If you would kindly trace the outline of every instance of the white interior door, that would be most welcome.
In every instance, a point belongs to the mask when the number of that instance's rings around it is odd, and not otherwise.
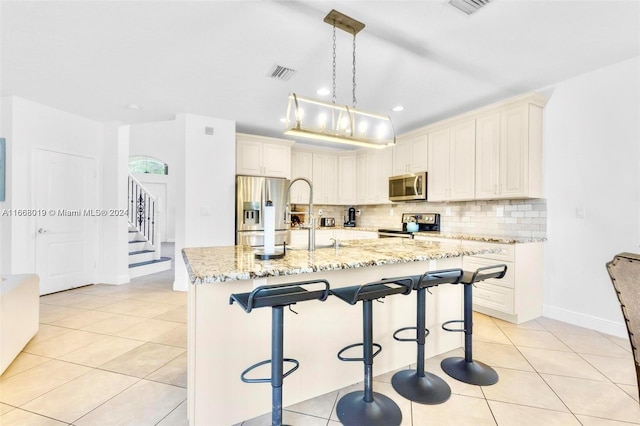
[[[97,224],[100,216],[96,214],[98,204],[96,181],[96,163],[94,159],[56,152],[36,149],[34,153],[34,180],[35,208],[47,215],[37,215],[35,220],[36,238],[36,271],[40,278],[40,294],[46,294],[92,283],[96,279],[98,241]]]

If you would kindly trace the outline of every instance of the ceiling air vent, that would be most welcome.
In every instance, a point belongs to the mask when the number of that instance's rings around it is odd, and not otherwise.
[[[276,64],[275,64],[268,72],[267,76],[278,80],[287,81],[297,72],[293,69]]]
[[[453,6],[467,14],[470,15],[474,13],[484,6],[488,4],[491,0],[450,0],[449,3]]]

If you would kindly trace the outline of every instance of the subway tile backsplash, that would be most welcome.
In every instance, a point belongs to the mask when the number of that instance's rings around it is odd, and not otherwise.
[[[402,203],[355,206],[361,213],[356,219],[357,226],[377,228],[399,228],[402,213],[420,212],[435,213],[441,213],[441,228],[442,232],[461,233],[472,235],[489,235],[509,237],[531,238],[546,238],[547,225],[546,227],[547,212],[545,199],[526,199],[522,200],[501,200],[434,203]],[[335,217],[337,224],[341,224],[348,206],[314,205],[316,216],[321,208],[323,217]],[[502,217],[497,216],[502,209]]]

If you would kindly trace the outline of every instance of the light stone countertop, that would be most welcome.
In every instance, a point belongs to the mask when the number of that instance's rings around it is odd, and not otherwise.
[[[414,262],[457,257],[465,255],[473,255],[499,252],[502,249],[489,246],[485,247],[467,247],[456,242],[450,244],[399,238],[352,240],[342,242],[340,248],[318,248],[312,253],[307,250],[288,250],[282,259],[259,260],[254,257],[255,248],[244,246],[185,248],[182,252],[191,282],[197,284],[242,280],[266,277],[303,274],[316,272],[366,267],[390,264]]]
[[[546,241],[546,238],[537,238],[529,237],[525,238],[500,236],[482,235],[473,235],[450,232],[441,232],[427,231],[425,232],[416,232],[415,235],[420,236],[444,238],[455,240],[464,240],[486,242],[492,243],[513,244],[540,242]]]

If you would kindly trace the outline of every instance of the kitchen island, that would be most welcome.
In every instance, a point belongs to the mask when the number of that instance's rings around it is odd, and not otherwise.
[[[249,315],[236,305],[229,306],[229,294],[249,292],[256,286],[322,278],[328,280],[332,288],[362,284],[383,278],[419,274],[431,270],[461,267],[463,257],[492,252],[500,249],[454,243],[438,243],[399,239],[344,241],[339,248],[320,248],[312,252],[305,250],[288,250],[285,258],[265,261],[254,259],[254,249],[244,246],[185,248],[183,254],[190,277],[188,315],[188,414],[191,425],[232,425],[270,411],[271,407],[271,390],[269,384],[245,384],[240,379],[241,372],[253,363],[270,358],[271,309],[255,309]],[[362,308],[360,304],[351,306],[330,296],[325,302],[306,302],[292,306],[299,315],[286,314],[284,322],[284,356],[300,360],[300,368],[284,380],[284,407],[346,386],[362,380],[362,366],[355,363],[340,362],[335,355],[345,345],[362,341]],[[374,307],[374,341],[382,345],[383,351],[375,358],[374,371],[376,375],[407,366],[415,361],[415,344],[396,342],[391,336],[396,329],[415,324],[416,306],[414,294],[390,296]],[[462,333],[445,333],[439,326],[444,321],[462,318],[461,287],[449,285],[435,288],[427,298],[427,327],[431,330],[426,347],[426,356],[430,357],[462,346]],[[256,372],[256,376],[269,377],[268,366]]]

